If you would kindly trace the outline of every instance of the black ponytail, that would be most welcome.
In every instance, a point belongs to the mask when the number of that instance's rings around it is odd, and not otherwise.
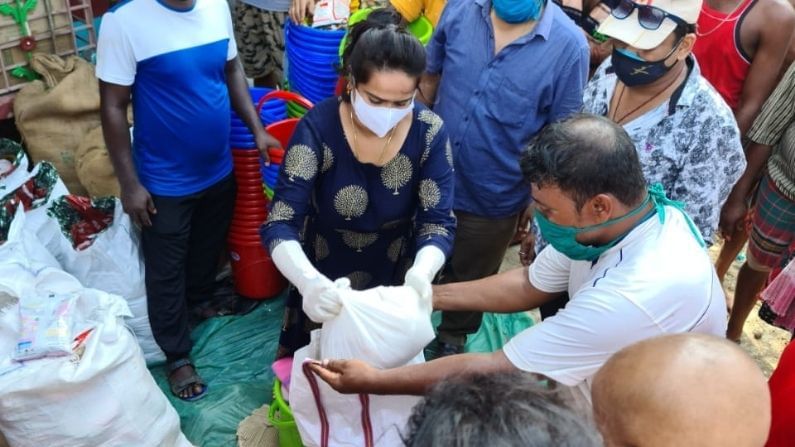
[[[357,83],[367,83],[374,71],[383,70],[393,70],[405,72],[408,76],[416,78],[417,83],[425,70],[426,64],[426,56],[424,48],[417,38],[405,28],[401,15],[391,8],[380,8],[372,11],[365,20],[354,25],[349,31],[346,46],[343,53],[342,71],[350,83],[354,78]],[[343,91],[343,99],[349,103],[350,99],[349,92]]]

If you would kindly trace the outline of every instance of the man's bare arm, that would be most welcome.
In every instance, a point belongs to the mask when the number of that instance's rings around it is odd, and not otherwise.
[[[434,286],[433,302],[435,310],[456,311],[473,311],[503,313],[511,313],[534,309],[556,298],[562,294],[544,292],[539,290],[529,282],[527,267],[522,267],[478,280]]]
[[[420,79],[418,97],[417,99],[430,108],[435,102],[438,85],[440,81],[441,75],[437,74],[424,73]]]
[[[255,108],[252,103],[243,68],[238,57],[226,62],[225,68],[226,80],[231,106],[235,112],[246,125],[254,136],[257,148],[266,164],[269,163],[269,159],[268,148],[281,146],[277,140],[265,131]]]
[[[745,135],[752,125],[762,106],[776,86],[784,62],[795,30],[795,11],[787,4],[775,2],[767,2],[765,6],[765,24],[762,28],[758,48],[755,54],[747,76],[745,80],[739,106],[735,114],[741,135]]]
[[[339,392],[348,394],[361,393],[384,395],[424,395],[428,389],[446,378],[461,375],[479,373],[484,374],[515,371],[516,367],[509,361],[501,350],[490,354],[464,354],[445,357],[430,362],[385,370],[376,369],[359,360],[334,360],[313,364],[309,367],[333,388]]]
[[[120,185],[121,200],[124,211],[129,214],[133,223],[140,227],[151,226],[151,215],[157,213],[150,193],[140,183],[132,157],[131,141],[129,127],[127,119],[127,110],[131,100],[131,87],[99,81],[101,105],[100,103],[101,120],[104,138],[108,148],[108,152]]]

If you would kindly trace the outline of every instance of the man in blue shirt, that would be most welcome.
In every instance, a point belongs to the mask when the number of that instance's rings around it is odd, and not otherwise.
[[[194,400],[204,395],[206,386],[188,359],[192,346],[188,324],[187,302],[201,303],[211,299],[218,262],[230,224],[235,198],[236,185],[232,173],[232,157],[228,145],[230,130],[230,103],[255,136],[257,147],[267,157],[267,147],[279,145],[263,128],[251,102],[242,68],[238,61],[229,9],[226,0],[137,0],[121,3],[103,17],[103,25],[98,44],[97,75],[100,80],[101,110],[104,135],[121,188],[121,198],[124,209],[142,230],[142,249],[144,257],[149,319],[155,339],[166,355],[172,393],[185,400]],[[132,99],[135,121],[134,142],[131,146],[126,110]]]
[[[421,96],[443,119],[449,131],[455,163],[456,187],[454,207],[458,223],[452,258],[443,276],[445,282],[457,282],[477,279],[497,273],[506,249],[516,230],[525,231],[528,221],[529,192],[520,172],[519,157],[521,150],[540,129],[579,110],[588,73],[589,49],[583,33],[554,3],[541,0],[462,0],[448,4],[428,48],[427,72],[420,85]],[[478,331],[483,314],[472,312],[445,312],[439,330],[439,353],[443,355],[461,352],[467,335]]]

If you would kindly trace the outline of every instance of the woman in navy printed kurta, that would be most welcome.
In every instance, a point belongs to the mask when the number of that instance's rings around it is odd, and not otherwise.
[[[300,240],[308,258],[321,273],[332,279],[348,276],[354,289],[365,289],[381,285],[399,285],[416,252],[427,244],[434,244],[448,256],[452,247],[455,219],[452,213],[453,161],[447,134],[440,118],[421,104],[415,106],[408,135],[398,153],[382,166],[359,162],[345,138],[339,111],[339,98],[322,101],[301,120],[288,147],[276,186],[269,216],[261,231],[264,244],[272,251],[281,241]],[[309,329],[316,327],[301,310],[301,296],[293,288],[288,299],[284,330],[280,342],[282,355],[289,354],[309,342]]]

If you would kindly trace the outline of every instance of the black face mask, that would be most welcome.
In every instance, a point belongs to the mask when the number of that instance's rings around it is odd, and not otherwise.
[[[626,49],[614,47],[612,53],[612,66],[619,80],[628,87],[631,87],[650,84],[658,80],[668,73],[673,66],[666,66],[665,62],[677,49],[681,41],[681,39],[666,56],[659,60],[655,61],[647,61],[643,59],[635,53]]]

